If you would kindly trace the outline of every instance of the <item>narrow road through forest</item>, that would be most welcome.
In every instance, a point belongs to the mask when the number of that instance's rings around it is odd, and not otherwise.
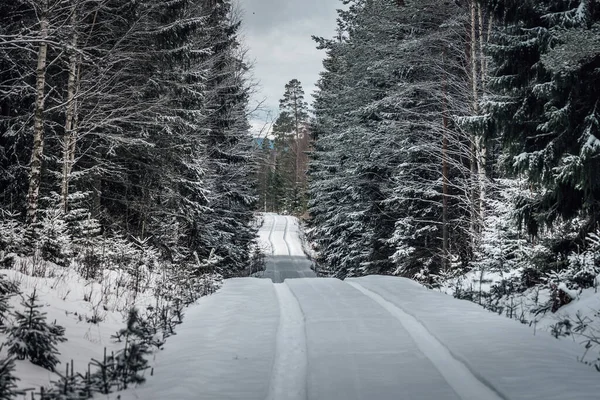
[[[286,279],[310,277],[316,277],[315,273],[311,268],[311,263],[304,253],[302,243],[300,239],[298,220],[293,217],[268,213],[264,215],[264,222],[260,234],[261,244],[267,255],[266,260],[266,270],[258,275],[261,277],[270,278],[275,283],[282,283]]]
[[[303,256],[297,219],[266,213],[260,237],[268,252],[267,269],[262,278],[243,278],[227,280],[219,292],[200,301],[186,312],[184,323],[157,356],[155,372],[146,384],[122,394],[121,399],[165,400],[233,399],[238,400],[432,400],[597,400],[600,387],[597,371],[576,361],[582,348],[574,343],[556,340],[546,333],[533,334],[531,329],[512,320],[493,314],[470,302],[457,300],[444,294],[429,290],[410,280],[396,277],[372,276],[341,281],[329,278],[311,278],[310,262]]]

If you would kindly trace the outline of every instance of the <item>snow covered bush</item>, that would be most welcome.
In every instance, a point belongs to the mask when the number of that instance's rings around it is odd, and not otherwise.
[[[67,223],[61,210],[57,209],[49,209],[43,211],[43,215],[36,227],[35,232],[36,244],[35,248],[43,260],[52,262],[59,265],[67,266],[69,258],[72,254],[72,242]]]
[[[182,263],[178,265],[170,264],[164,265],[163,272],[163,279],[161,285],[157,285],[154,290],[154,293],[157,298],[163,299],[171,303],[180,302],[182,306],[187,306],[194,303],[199,298],[213,293],[221,287],[223,278],[221,274],[211,271],[211,264],[210,259],[203,263],[197,259],[196,263]]]
[[[515,200],[523,191],[523,181],[518,179],[498,179],[495,183],[494,194],[486,199],[487,210],[485,214],[479,246],[476,251],[472,265],[477,269],[492,272],[507,272],[523,266],[524,256],[527,252],[528,242],[527,237],[518,226],[515,208]]]
[[[6,330],[8,334],[8,352],[9,356],[13,356],[20,360],[29,359],[32,363],[53,371],[59,362],[57,355],[59,354],[56,345],[60,342],[66,341],[64,334],[64,328],[56,324],[48,324],[46,320],[46,314],[39,310],[42,306],[38,303],[38,299],[35,289],[31,295],[24,299],[21,304],[24,308],[23,312],[15,312],[15,320],[14,325],[8,326]]]
[[[23,224],[18,219],[18,213],[0,209],[0,261],[2,264],[9,253],[22,253],[25,247],[25,229]]]

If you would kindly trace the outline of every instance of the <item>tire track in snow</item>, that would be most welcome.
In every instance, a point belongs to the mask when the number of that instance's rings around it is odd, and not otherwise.
[[[291,254],[290,247],[287,240],[288,232],[288,222],[289,224],[288,216],[284,216],[285,222],[285,224],[283,236],[283,240],[285,244],[287,251],[289,257]]]
[[[280,318],[277,336],[276,348],[269,391],[266,400],[307,400],[307,354],[304,315],[295,296],[285,282],[280,284],[274,284],[280,307]]]
[[[416,344],[418,349],[430,360],[449,385],[462,400],[509,400],[490,385],[482,380],[470,370],[468,366],[453,356],[443,343],[438,340],[414,317],[376,293],[354,282],[347,283],[376,302],[399,320]]]
[[[275,224],[275,217],[272,215],[270,215],[272,223],[271,224],[270,230],[268,238],[271,248],[271,254],[274,255],[275,249],[274,243],[273,243],[272,239],[272,235],[274,230]]]

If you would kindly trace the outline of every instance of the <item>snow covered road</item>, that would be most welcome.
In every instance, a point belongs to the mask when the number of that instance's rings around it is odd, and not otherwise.
[[[235,400],[501,400],[597,400],[600,388],[597,371],[577,362],[582,348],[574,343],[556,340],[546,335],[534,337],[530,329],[514,321],[492,314],[469,302],[457,300],[441,293],[430,291],[407,279],[376,276],[345,280],[310,278],[315,276],[303,251],[297,219],[289,216],[266,214],[259,234],[267,256],[267,268],[260,278],[229,279],[217,294],[203,299],[186,313],[185,322],[174,337],[167,342],[165,352],[158,354],[154,375],[145,385],[122,394],[122,399]]]
[[[269,278],[276,283],[280,283],[287,279],[310,277],[316,276],[313,270],[311,270],[311,263],[307,258],[304,253],[300,236],[300,230],[298,221],[295,217],[273,214],[267,212],[264,216],[264,222],[259,232],[259,236],[262,248],[264,248],[267,254],[266,261],[266,270],[258,275],[261,277]]]
[[[511,320],[490,313],[471,303],[428,290],[409,280],[391,277],[372,276],[344,281],[320,278],[289,279],[282,283],[274,283],[267,279],[244,278],[228,280],[217,294],[203,299],[187,311],[184,323],[157,356],[154,374],[145,385],[121,394],[123,399],[162,400],[166,399],[305,400],[499,400],[597,400],[600,387],[597,371],[576,361],[582,348],[573,342],[555,340],[548,335],[533,336],[531,329]]]

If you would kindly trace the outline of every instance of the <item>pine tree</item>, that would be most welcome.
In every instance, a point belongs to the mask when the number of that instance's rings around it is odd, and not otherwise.
[[[64,336],[64,327],[54,324],[48,324],[46,321],[46,314],[40,311],[41,306],[38,302],[38,298],[35,290],[20,304],[24,307],[24,312],[15,312],[15,320],[14,325],[7,328],[8,338],[8,352],[9,356],[13,356],[20,360],[29,359],[32,363],[53,371],[59,361],[56,355],[59,355],[56,345],[67,340]]]
[[[307,155],[309,139],[309,120],[308,105],[304,100],[304,92],[301,84],[297,79],[293,79],[285,85],[285,90],[279,106],[280,113],[273,126],[273,134],[275,138],[276,161],[275,172],[283,183],[283,187],[275,187],[271,190],[283,192],[283,198],[277,201],[283,205],[284,209],[294,213],[303,214],[306,209],[306,182]],[[283,211],[282,208],[276,211]]]
[[[296,184],[296,173],[295,169],[296,163],[294,151],[295,142],[294,135],[294,125],[292,116],[286,111],[282,111],[279,115],[273,125],[274,147],[275,158],[273,168],[271,172],[270,181],[271,185],[269,189],[273,198],[274,212],[293,212],[294,195]]]

